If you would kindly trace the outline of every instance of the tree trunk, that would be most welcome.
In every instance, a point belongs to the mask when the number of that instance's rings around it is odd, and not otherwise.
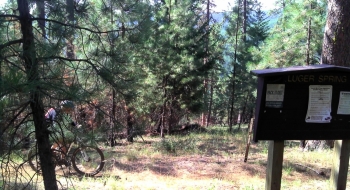
[[[110,117],[111,119],[110,120],[111,126],[110,124],[111,128],[111,133],[110,146],[113,147],[115,146],[115,138],[114,134],[115,132],[115,128],[116,122],[115,124],[116,117],[115,119],[116,113],[116,100],[115,102],[116,97],[116,93],[114,89],[112,89],[112,115]]]
[[[208,109],[208,95],[207,97],[208,89],[208,80],[206,77],[204,80],[204,92],[203,96],[204,102],[204,109],[202,114],[201,125],[204,126],[208,126],[208,121],[209,119],[208,114],[209,116]],[[206,22],[207,20],[206,27],[207,35],[205,39],[205,50],[206,56],[204,59],[204,65],[207,64],[209,57],[209,37],[210,24],[209,26],[210,20],[210,0],[207,0],[206,9]]]
[[[328,9],[327,18],[324,35],[322,51],[321,64],[326,64],[342,66],[350,66],[350,42],[350,20],[348,19],[350,15],[350,1],[344,0],[328,0]],[[334,144],[334,141],[328,141],[311,141],[307,143],[305,149],[308,149],[310,143],[314,144],[318,144],[322,146],[317,146],[318,149],[321,149],[325,147],[329,147],[332,148]]]
[[[116,114],[116,107],[117,107],[115,99],[116,99],[116,93],[114,89],[112,89],[112,123],[114,123]]]
[[[307,50],[306,55],[306,65],[309,65],[310,63],[310,50],[311,34],[311,18],[309,18],[308,20],[308,24],[307,39],[307,47],[306,52]]]
[[[67,22],[69,23],[67,24],[74,24],[74,1],[72,0],[66,0],[66,9],[68,18]],[[67,50],[66,55],[67,53],[67,58],[71,58],[74,59],[75,57],[75,52],[73,42],[73,35],[70,35],[68,38],[67,43],[66,41]]]
[[[163,107],[162,107],[161,122],[160,137],[163,138],[165,137],[164,132],[165,124],[165,120],[166,106],[166,102],[164,99]]]
[[[169,111],[168,120],[167,118],[168,122],[168,126],[167,135],[171,135],[170,134],[173,130],[173,122],[174,124],[173,115],[173,110],[172,108],[173,104],[173,100],[170,101],[172,102],[168,104],[170,104],[168,109]]]
[[[234,123],[234,119],[233,118],[234,114],[234,110],[235,92],[235,88],[236,70],[237,53],[238,43],[239,23],[239,20],[237,19],[236,23],[235,40],[235,47],[233,64],[232,79],[232,85],[231,102],[229,116],[229,131],[232,131]],[[240,12],[239,6],[238,5],[237,14],[237,18],[239,18]]]
[[[2,72],[2,61],[0,58],[0,89],[1,93],[3,91],[3,87]],[[0,140],[0,157],[2,156],[5,148],[5,139],[3,138],[1,139]],[[4,137],[3,134],[3,126],[4,126],[2,122],[0,122],[0,137]],[[0,115],[0,118],[3,118],[3,115]]]
[[[235,63],[232,64],[234,64],[233,68],[232,79],[232,87],[231,100],[229,116],[229,131],[232,131],[233,130],[234,120],[234,109],[235,93],[235,86],[236,70]]]
[[[39,12],[39,18],[42,20],[38,20],[38,24],[40,29],[41,29],[43,39],[44,38],[46,37],[45,22],[45,5],[44,0],[37,0],[36,2]]]
[[[247,20],[248,22],[247,17],[247,13],[248,15],[247,10],[247,0],[243,0],[243,27],[242,25],[243,29],[243,41],[246,42],[247,30]]]
[[[244,104],[243,109],[241,114],[241,118],[239,123],[237,131],[239,131],[241,126],[241,123],[244,122],[244,117],[246,110],[247,104],[249,97],[250,91],[247,91],[247,95],[246,95]]]
[[[206,126],[206,118],[208,113],[207,112],[208,107],[207,104],[207,95],[208,89],[207,91],[208,86],[207,82],[208,84],[208,81],[206,77],[204,80],[204,85],[203,89],[204,87],[203,98],[204,104],[203,109],[204,107],[203,112],[201,118],[201,124],[202,126]]]
[[[328,64],[342,66],[350,66],[350,35],[350,1],[346,0],[328,0],[328,11],[327,18],[324,35],[322,53],[321,64]]]
[[[129,142],[133,142],[133,136],[134,138],[133,129],[133,120],[134,122],[132,110],[129,107],[129,100],[126,100],[125,103],[125,110],[127,114],[126,122],[127,124],[127,141]]]
[[[214,87],[213,88],[214,84],[214,79],[213,74],[214,76],[213,72],[211,77],[210,84],[210,94],[209,101],[208,110],[208,114],[206,122],[206,125],[205,125],[207,128],[210,122],[211,115],[213,102],[213,95],[214,91],[213,93]]]
[[[349,55],[350,49],[350,20],[348,19],[350,16],[350,1],[344,0],[328,0],[328,8],[327,19],[325,29],[323,42],[322,53],[321,64],[326,64],[342,66],[350,66],[350,53]],[[333,142],[328,142],[329,145],[332,146]]]
[[[40,91],[40,79],[38,63],[37,63],[34,43],[34,39],[31,16],[30,14],[27,0],[17,0],[18,7],[20,20],[23,43],[23,52],[22,56],[23,56],[28,83],[32,88],[29,95],[30,97],[30,106],[32,111],[33,119],[35,127],[38,150],[44,182],[45,189],[53,190],[58,189],[56,181],[55,168],[51,158],[51,144],[49,140],[49,132],[46,127],[44,117],[44,108],[42,100],[42,95]]]
[[[166,112],[167,96],[167,91],[166,87],[168,83],[168,76],[164,76],[163,79],[163,96],[164,100],[162,108],[161,118],[161,122],[160,137],[163,138],[164,138],[165,121],[166,119]]]

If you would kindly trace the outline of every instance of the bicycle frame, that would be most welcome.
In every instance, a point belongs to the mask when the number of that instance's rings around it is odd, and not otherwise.
[[[58,146],[57,149],[52,149],[53,153],[54,163],[57,166],[61,166],[65,165],[67,167],[73,166],[74,169],[78,174],[88,176],[93,176],[99,173],[103,168],[105,163],[104,156],[102,152],[98,147],[92,146],[88,146],[84,145],[81,138],[77,136],[73,142],[69,145],[67,153],[61,149],[66,146]],[[41,172],[40,161],[37,156],[37,149],[31,149],[28,153],[28,161],[30,166],[33,170],[37,172]],[[73,146],[73,144],[77,144],[77,146]]]
[[[77,136],[75,141],[77,142],[78,146],[79,149],[80,147],[80,152],[84,159],[84,161],[88,162],[89,160],[90,162],[90,159],[86,152],[84,147],[85,147],[81,138]]]
[[[73,166],[74,170],[79,174],[87,176],[93,176],[100,172],[103,169],[105,162],[103,153],[98,147],[94,146],[85,145],[82,138],[77,135],[81,132],[78,131],[81,125],[77,125],[73,122],[67,125],[63,125],[63,129],[61,124],[55,120],[50,120],[50,118],[47,122],[47,128],[51,128],[50,138],[54,140],[54,142],[51,147],[53,159],[56,166],[61,166],[65,165],[67,167]],[[38,173],[41,172],[40,161],[38,158],[37,149],[31,149],[28,153],[28,161],[31,168]],[[74,139],[70,142],[66,141],[65,133],[69,136],[74,135]],[[67,128],[70,124],[73,128]],[[64,118],[62,118],[64,123]]]

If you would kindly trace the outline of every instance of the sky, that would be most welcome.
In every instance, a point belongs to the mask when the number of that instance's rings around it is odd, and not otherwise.
[[[213,0],[213,3],[217,5],[217,7],[213,10],[216,12],[221,12],[227,10],[231,7],[232,7],[233,2],[236,2],[233,0]],[[273,8],[274,2],[277,0],[260,0],[258,1],[262,2],[263,8],[263,10],[271,10]],[[7,1],[5,0],[0,0],[0,7]],[[231,6],[230,7],[229,2],[231,2]]]
[[[214,8],[214,11],[217,12],[221,12],[227,10],[229,10],[230,6],[231,8],[232,6],[235,1],[236,0],[213,0],[213,3],[216,4],[216,8]],[[262,10],[270,10],[274,8],[274,3],[275,5],[276,0],[257,0],[262,3]],[[231,5],[228,4],[231,3]]]

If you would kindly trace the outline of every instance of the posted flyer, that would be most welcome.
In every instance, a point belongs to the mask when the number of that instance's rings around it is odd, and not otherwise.
[[[309,97],[308,108],[306,117],[305,121],[308,123],[330,123],[331,119],[331,112],[332,90],[332,85],[310,85],[309,88]]]
[[[348,91],[340,91],[339,105],[338,106],[337,114],[348,115],[350,115],[350,92]]]
[[[285,84],[267,84],[266,97],[266,102],[265,107],[276,108],[282,108],[283,106],[284,94],[285,88]]]

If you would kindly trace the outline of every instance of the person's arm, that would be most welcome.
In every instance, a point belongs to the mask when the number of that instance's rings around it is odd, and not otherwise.
[[[50,108],[45,115],[45,119],[51,120],[51,121],[55,119],[56,115],[56,112],[54,108]]]

